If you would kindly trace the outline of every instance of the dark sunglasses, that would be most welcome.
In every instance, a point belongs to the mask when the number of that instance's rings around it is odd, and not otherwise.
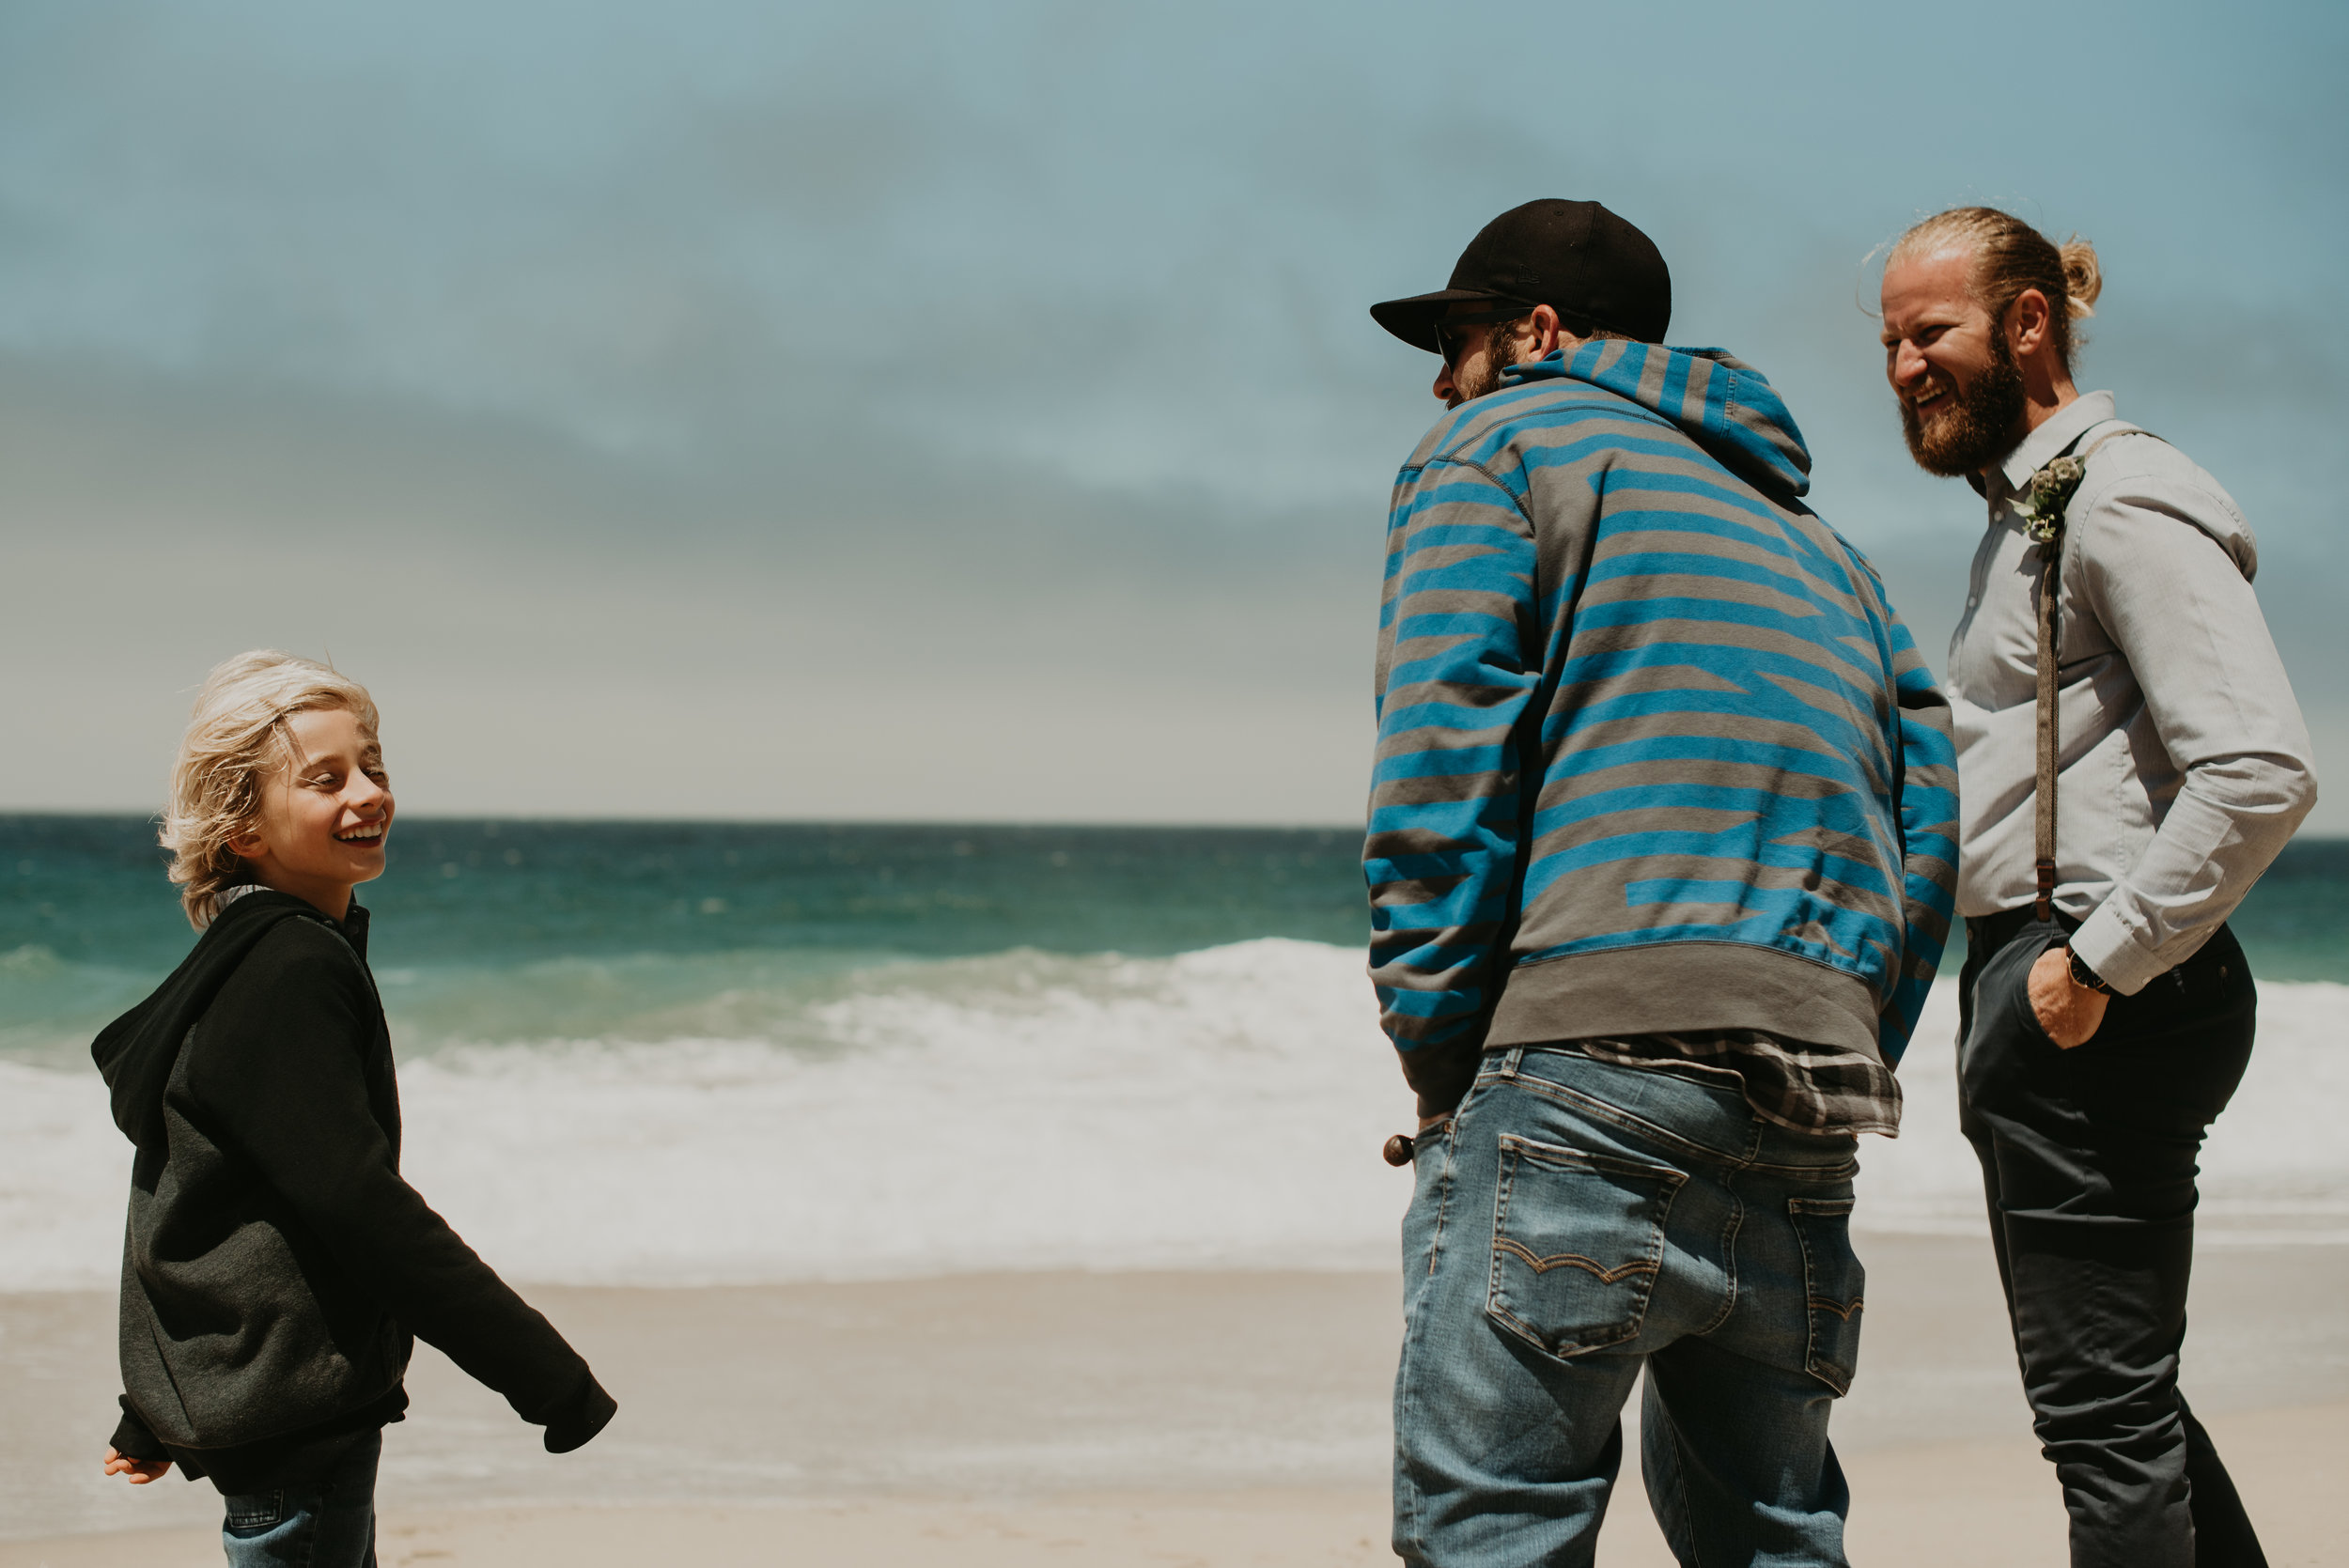
[[[1433,324],[1433,334],[1438,351],[1448,367],[1454,364],[1465,342],[1455,330],[1462,327],[1489,325],[1521,319],[1537,307],[1534,303],[1506,300],[1499,308],[1440,318]],[[1560,324],[1579,336],[1587,336],[1592,329],[1591,318],[1559,309]]]
[[[1510,303],[1503,307],[1485,311],[1446,316],[1433,323],[1433,334],[1438,352],[1447,366],[1453,365],[1467,342],[1457,330],[1466,327],[1489,325],[1518,319],[1533,310],[1533,305]]]

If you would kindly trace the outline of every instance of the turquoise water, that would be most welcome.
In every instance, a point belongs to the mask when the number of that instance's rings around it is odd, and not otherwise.
[[[468,1238],[517,1280],[678,1284],[1034,1268],[1387,1267],[1408,1181],[1377,1153],[1412,1110],[1361,970],[1367,917],[1352,831],[408,821],[395,830],[389,874],[364,894],[379,914],[371,955],[390,1017],[408,1128],[402,1169]],[[105,1288],[117,1268],[128,1151],[86,1053],[95,1030],[145,994],[192,943],[148,823],[132,818],[0,816],[0,1289]],[[2246,1237],[2349,1241],[2349,990],[2292,981],[2349,981],[2349,844],[2302,844],[2289,851],[2237,921],[2265,986],[2257,1062],[2205,1152],[2202,1222]],[[1937,986],[1902,1072],[1909,1110],[1900,1140],[1868,1151],[1864,1207],[1879,1229],[1979,1225],[1979,1172],[1955,1126],[1953,986]]]
[[[378,914],[373,957],[392,1005],[422,1049],[437,1039],[655,1038],[750,1030],[763,1034],[880,966],[1010,953],[1160,956],[1272,936],[1354,947],[1368,926],[1351,831],[407,820],[396,830],[387,875],[362,893]],[[115,816],[0,815],[0,1054],[56,1062],[169,970],[191,942],[147,820]],[[2349,841],[2310,841],[2291,846],[2234,920],[2260,974],[2272,980],[2349,980]]]
[[[1354,833],[1333,830],[1169,829],[404,820],[394,831],[387,874],[360,893],[376,914],[370,955],[394,1011],[426,1034],[510,1039],[662,1035],[708,1028],[709,1009],[758,996],[762,1016],[822,998],[853,973],[894,962],[968,957],[1013,951],[1160,956],[1274,935],[1353,946],[1368,930]],[[0,815],[0,1051],[48,1058],[145,994],[193,941],[145,818]]]

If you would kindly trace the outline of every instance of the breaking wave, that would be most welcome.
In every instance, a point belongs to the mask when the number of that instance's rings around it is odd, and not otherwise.
[[[1075,957],[1027,951],[926,962],[717,954],[383,973],[407,1112],[406,1174],[497,1267],[520,1281],[685,1285],[1043,1268],[1388,1268],[1409,1178],[1381,1162],[1379,1143],[1408,1124],[1411,1104],[1378,1031],[1358,949],[1268,938],[1161,958]],[[2262,1039],[2248,1079],[2207,1146],[2203,1217],[2209,1240],[2349,1241],[2349,986],[2326,983],[2263,985]],[[129,1156],[78,1034],[24,1025],[0,1043],[0,1288],[106,1287],[115,1281]],[[1859,1221],[1865,1229],[1935,1232],[1980,1229],[1978,1175],[1954,1126],[1954,989],[1943,982],[1902,1072],[1908,1103],[1903,1138],[1865,1141]],[[120,979],[19,953],[6,960],[65,998],[113,997]]]

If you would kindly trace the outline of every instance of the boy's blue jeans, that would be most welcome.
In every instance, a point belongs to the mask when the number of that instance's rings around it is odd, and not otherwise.
[[[327,1475],[314,1483],[265,1492],[227,1496],[223,1539],[229,1568],[376,1568],[374,1493],[382,1438],[379,1430],[359,1441]]]
[[[1449,1126],[1419,1141],[1414,1197],[1404,1227],[1407,1326],[1395,1392],[1395,1550],[1407,1562],[1442,1568],[1561,1568],[1590,1564],[1622,1452],[1619,1412],[1644,1366],[1642,1472],[1666,1540],[1683,1564],[1843,1565],[1848,1491],[1828,1437],[1828,1411],[1854,1374],[1860,1326],[1863,1274],[1848,1241],[1856,1138],[1790,1133],[1754,1116],[1739,1093],[1668,1070],[1615,1067],[1561,1048],[1493,1050]]]

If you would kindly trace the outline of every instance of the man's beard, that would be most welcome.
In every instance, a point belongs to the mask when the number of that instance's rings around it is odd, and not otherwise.
[[[1522,318],[1516,320],[1495,323],[1488,330],[1481,349],[1464,355],[1453,368],[1453,383],[1463,403],[1474,400],[1501,389],[1504,371],[1519,362],[1517,356],[1521,329],[1530,327],[1529,319]]]
[[[1503,371],[1507,366],[1501,356],[1513,348],[1513,344],[1493,343],[1483,351],[1465,356],[1454,374],[1454,383],[1463,401],[1472,401],[1500,389]]]
[[[2010,447],[2026,411],[2026,393],[2019,366],[2003,336],[1992,335],[1993,364],[1976,377],[1970,387],[1952,393],[1952,407],[1924,422],[1909,397],[1898,399],[1906,442],[1915,461],[1928,472],[1944,476],[1960,476],[1983,471]]]

